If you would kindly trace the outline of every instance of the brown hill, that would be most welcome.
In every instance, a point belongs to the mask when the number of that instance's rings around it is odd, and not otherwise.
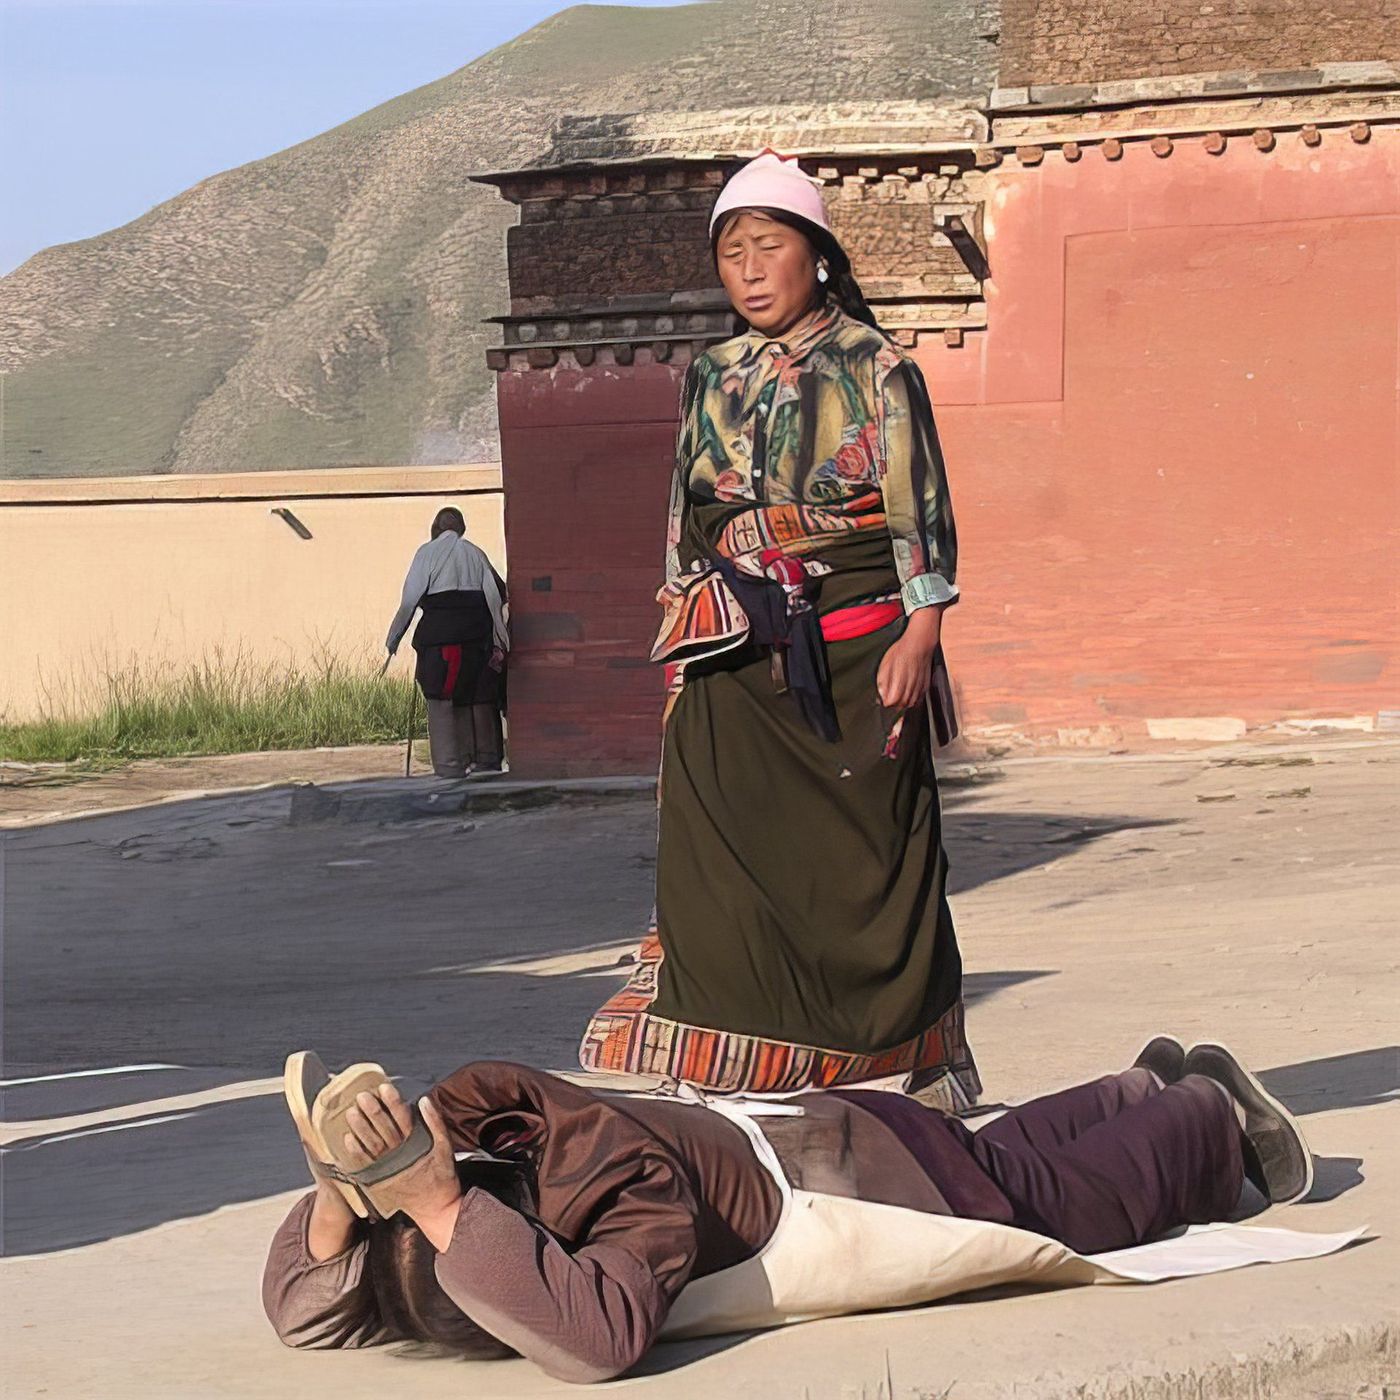
[[[7,369],[4,476],[37,477],[469,460],[495,455],[492,385],[483,354],[494,333],[480,319],[504,308],[504,233],[514,211],[468,175],[541,158],[554,120],[564,114],[729,108],[792,102],[926,98],[979,101],[993,83],[995,0],[716,0],[664,9],[581,6],[567,10],[464,68],[267,159],[211,177],[120,230],[41,252],[0,282],[0,368]]]

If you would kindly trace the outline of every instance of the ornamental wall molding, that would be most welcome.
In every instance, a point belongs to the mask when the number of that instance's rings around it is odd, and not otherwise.
[[[613,214],[693,211],[706,214],[725,179],[724,168],[687,158],[684,164],[661,167],[625,167],[564,173],[520,172],[516,175],[492,177],[492,183],[499,181],[504,196],[520,208],[520,225],[569,219],[606,217]],[[985,148],[985,142],[956,155],[945,152],[894,155],[822,156],[808,170],[816,182],[840,191],[840,197],[963,203],[967,200],[956,184],[977,168],[977,154]]]
[[[552,368],[562,362],[586,368],[596,363],[629,365],[635,362],[638,349],[645,349],[644,363],[685,362],[734,333],[734,315],[722,291],[701,304],[693,300],[658,299],[651,304],[581,308],[569,315],[492,317],[502,327],[503,345],[487,351],[487,365],[494,370]]]
[[[1151,142],[1159,138],[1251,137],[1262,130],[1278,133],[1327,132],[1363,142],[1372,126],[1400,123],[1400,86],[1381,90],[1260,96],[1035,113],[1019,112],[993,120],[991,138],[976,160],[987,167],[1010,155],[1035,146],[1048,147],[1071,142],[1083,147],[1107,143]]]
[[[913,100],[888,102],[851,102],[832,104],[788,104],[747,108],[668,112],[565,115],[554,122],[545,154],[527,166],[476,175],[472,178],[494,184],[534,172],[551,173],[594,172],[615,165],[636,166],[650,163],[699,162],[723,165],[744,160],[767,145],[796,156],[839,155],[868,156],[972,147],[986,139],[988,119],[974,104],[949,105]]]
[[[695,268],[708,211],[731,166],[767,145],[797,156],[823,189],[834,230],[860,259],[863,287],[882,324],[906,348],[935,335],[954,347],[988,324],[982,284],[990,274],[982,228],[986,194],[1004,162],[1031,169],[1048,158],[1120,160],[1128,144],[1143,143],[1162,159],[1192,141],[1214,156],[1245,140],[1263,156],[1290,138],[1311,147],[1339,141],[1365,145],[1376,127],[1400,122],[1400,68],[1387,63],[1327,65],[1288,73],[1210,74],[1085,85],[996,90],[986,110],[912,102],[747,109],[743,111],[565,117],[555,124],[548,154],[533,166],[475,176],[520,208],[510,233],[511,311],[490,319],[502,327],[502,344],[486,353],[493,371],[645,364],[681,364],[735,333],[736,322],[723,293]],[[624,229],[632,217],[645,220],[649,235],[663,225],[673,247],[658,250],[656,266],[632,274],[650,289],[599,298],[599,278],[550,264],[538,250],[558,245],[606,259],[622,229],[632,254],[645,242]],[[693,287],[670,293],[664,255],[685,250]]]
[[[1322,92],[1373,87],[1400,88],[1400,65],[1383,61],[1322,64],[1294,70],[1239,70],[1117,80],[1085,84],[1034,85],[993,89],[985,111],[991,116],[1014,110],[1054,108],[1061,110],[1226,97],[1243,94],[1277,95]]]
[[[737,325],[727,299],[719,291],[710,306],[699,308],[693,302],[661,300],[650,306],[581,308],[567,315],[514,315],[489,318],[502,327],[502,344],[486,351],[487,366],[496,371],[553,368],[559,365],[586,367],[596,364],[683,363],[736,333]],[[879,303],[876,312],[884,328],[900,343],[911,347],[924,337],[937,332],[951,346],[963,345],[965,332],[986,328],[986,304],[979,299],[960,303],[904,301]]]

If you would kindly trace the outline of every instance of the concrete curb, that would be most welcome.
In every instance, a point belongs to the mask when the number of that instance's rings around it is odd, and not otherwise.
[[[319,822],[364,823],[393,823],[446,817],[521,812],[549,806],[589,805],[656,795],[656,774],[621,775],[616,777],[530,780],[513,779],[507,774],[457,780],[418,777],[351,780],[325,784],[308,782],[285,785],[291,796],[291,824],[298,825]],[[939,782],[944,789],[975,787],[1001,777],[999,766],[965,761],[940,767]]]
[[[594,804],[653,794],[656,786],[655,775],[544,781],[511,780],[508,776],[458,780],[446,779],[385,779],[320,785],[308,783],[290,786],[290,819],[292,826],[323,822],[383,824],[449,817],[526,811],[547,806]]]

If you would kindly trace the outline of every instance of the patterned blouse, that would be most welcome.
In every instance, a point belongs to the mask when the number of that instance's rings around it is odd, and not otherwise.
[[[944,465],[920,369],[882,334],[832,306],[817,311],[782,341],[751,331],[714,347],[689,365],[682,390],[682,414],[668,523],[666,575],[672,585],[686,570],[680,555],[686,508],[692,503],[753,501],[757,506],[799,504],[838,514],[844,509],[867,509],[873,489],[881,494],[905,611],[955,601],[956,535]]]

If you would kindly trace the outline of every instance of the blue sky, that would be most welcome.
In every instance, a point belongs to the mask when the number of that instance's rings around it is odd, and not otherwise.
[[[45,246],[85,238],[125,223],[211,174],[261,157],[328,129],[376,104],[451,72],[565,7],[559,0],[0,0],[0,150],[5,166],[0,198],[0,275]],[[677,0],[612,0],[639,6]]]

